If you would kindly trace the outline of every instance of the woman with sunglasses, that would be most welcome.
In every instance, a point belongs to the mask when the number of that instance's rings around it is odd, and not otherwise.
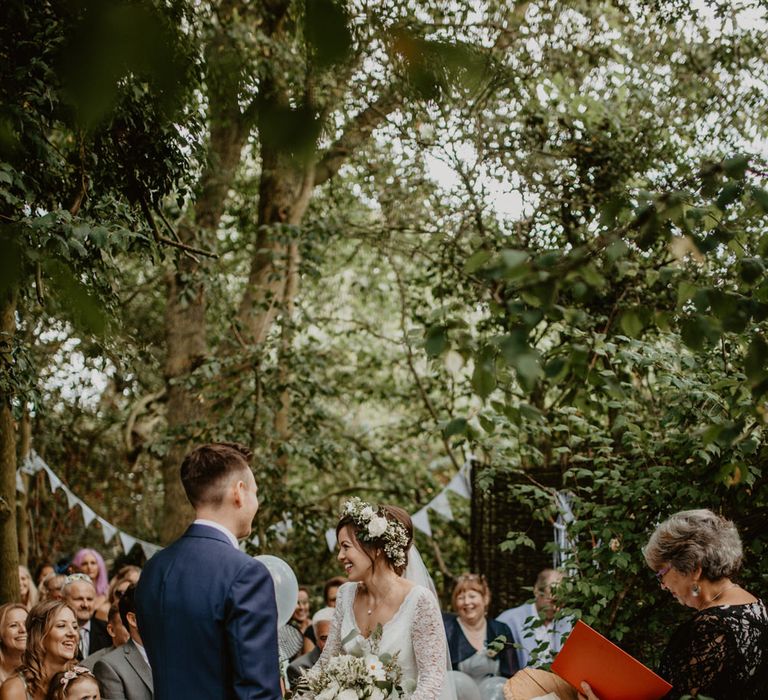
[[[674,686],[666,698],[676,699],[684,695],[705,696],[721,699],[757,700],[764,697],[768,686],[768,615],[765,604],[734,581],[742,562],[742,545],[734,523],[708,510],[680,511],[658,526],[643,551],[647,564],[654,570],[662,588],[670,592],[679,604],[693,608],[696,613],[673,633],[663,655],[659,674]],[[598,700],[590,688],[583,683],[584,695],[590,700]]]
[[[513,635],[508,625],[493,619],[489,619],[487,615],[490,599],[490,590],[484,576],[476,574],[468,573],[458,577],[452,595],[452,606],[457,614],[444,613],[443,617],[453,669],[463,672],[479,682],[484,678],[492,676],[511,677],[518,669],[517,659],[513,646]]]

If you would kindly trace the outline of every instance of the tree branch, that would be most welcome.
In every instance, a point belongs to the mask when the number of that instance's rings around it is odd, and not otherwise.
[[[402,97],[399,93],[392,91],[383,96],[356,115],[347,125],[341,135],[318,160],[315,170],[314,185],[322,184],[334,176],[352,153],[366,141],[374,130],[393,112],[401,105]]]

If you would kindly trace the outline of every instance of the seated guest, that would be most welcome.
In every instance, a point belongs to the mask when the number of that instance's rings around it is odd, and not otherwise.
[[[26,621],[28,614],[26,607],[20,603],[8,603],[0,607],[0,686],[9,677],[14,674],[21,661],[22,655],[25,649],[27,636],[26,627]]]
[[[706,696],[719,699],[757,700],[765,697],[768,686],[768,615],[765,604],[733,581],[742,563],[742,545],[734,523],[708,510],[679,511],[657,527],[643,551],[647,564],[654,572],[662,588],[670,592],[678,603],[695,609],[693,616],[674,631],[662,657],[659,674],[674,686],[666,697],[675,700],[683,695]],[[587,684],[582,684],[582,690],[589,700],[597,699]]]
[[[35,574],[35,581],[39,592],[40,591],[43,581],[49,576],[56,573],[53,565],[49,562],[43,562],[36,567]]]
[[[101,700],[100,690],[97,680],[87,668],[76,665],[73,669],[55,674],[51,681],[45,700]]]
[[[93,549],[85,548],[79,550],[73,558],[71,564],[75,571],[87,575],[92,581],[96,594],[96,598],[94,602],[94,612],[98,610],[104,603],[107,599],[108,586],[109,584],[106,567],[103,559],[99,552]]]
[[[297,629],[302,635],[302,646],[298,654],[307,653],[315,646],[315,642],[311,622],[311,614],[309,589],[305,586],[301,585],[298,589],[297,604],[292,616],[288,624]],[[296,658],[295,656],[290,660],[292,661]]]
[[[110,608],[107,625],[107,631],[112,640],[112,646],[103,648],[91,654],[80,663],[80,665],[92,671],[97,661],[105,655],[120,646],[126,643],[130,638],[129,634],[122,622],[117,604]]]
[[[464,672],[478,682],[489,676],[498,676],[509,677],[519,670],[512,642],[512,633],[506,624],[487,618],[487,610],[490,603],[490,591],[484,576],[475,574],[464,574],[458,577],[452,596],[452,604],[458,615],[444,613],[443,617],[453,669]]]
[[[53,573],[44,578],[41,588],[41,599],[46,600],[61,600],[63,596],[62,593],[62,588],[66,579],[66,575]]]
[[[75,611],[79,628],[79,640],[77,654],[77,659],[81,660],[98,650],[113,645],[104,622],[93,617],[96,593],[92,580],[89,575],[82,573],[77,573],[68,576],[62,589],[63,599]]]
[[[347,579],[341,576],[336,576],[329,579],[324,583],[323,594],[324,602],[327,607],[335,608],[336,606],[337,593],[338,589],[342,584],[346,583]]]
[[[27,619],[27,640],[21,666],[17,669],[17,673],[6,680],[0,688],[0,700],[44,700],[52,677],[58,672],[69,670],[74,664],[78,637],[76,616],[71,607],[62,601],[45,601],[32,608]]]
[[[321,653],[325,646],[335,610],[331,607],[325,607],[318,611],[312,618],[312,625],[317,643],[316,647],[309,652],[299,657],[288,666],[287,671],[288,679],[292,688],[294,688],[302,675],[302,671],[312,668],[319,658]]]
[[[104,621],[108,620],[109,611],[112,606],[117,604],[118,599],[129,585],[138,583],[141,571],[140,567],[133,565],[123,565],[109,583],[106,603],[96,610],[95,617]]]
[[[121,619],[130,636],[130,640],[119,648],[112,651],[97,661],[94,667],[94,673],[103,690],[105,700],[153,700],[153,684],[151,671],[148,660],[136,621],[135,594],[135,585],[131,584],[120,599],[118,605]]]
[[[39,593],[32,579],[30,572],[26,566],[19,565],[18,569],[19,573],[20,597],[20,602],[25,606],[28,611],[39,602]]]
[[[562,573],[552,569],[544,569],[538,574],[534,587],[534,601],[505,611],[498,616],[497,620],[508,625],[512,633],[515,644],[519,668],[549,664],[560,650],[565,639],[569,635],[573,625],[572,618],[554,620],[557,609],[551,589],[562,581]]]

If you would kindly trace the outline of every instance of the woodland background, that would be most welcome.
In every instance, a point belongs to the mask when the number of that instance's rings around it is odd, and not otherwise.
[[[678,509],[709,506],[737,520],[747,549],[743,583],[759,596],[768,593],[768,505],[765,432],[768,419],[768,328],[765,2],[722,0],[361,1],[5,0],[0,15],[0,601],[17,595],[16,562],[38,563],[88,543],[103,549],[99,531],[86,530],[36,478],[17,496],[15,471],[31,446],[105,518],[144,540],[168,543],[190,517],[176,471],[188,446],[210,439],[236,440],[251,445],[263,502],[256,522],[262,550],[286,557],[303,581],[316,582],[338,572],[322,538],[347,494],[401,505],[413,512],[437,494],[471,454],[475,461],[472,507],[456,502],[454,522],[435,520],[433,539],[417,538],[443,592],[469,566],[490,574],[497,610],[528,599],[536,568],[551,557],[551,521],[559,514],[554,490],[570,493],[574,550],[563,600],[606,634],[651,664],[678,611],[644,566],[640,549],[655,522]],[[284,540],[274,526],[288,515],[294,524]]]

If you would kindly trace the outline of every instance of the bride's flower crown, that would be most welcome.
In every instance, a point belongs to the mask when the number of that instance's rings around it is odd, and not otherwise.
[[[387,557],[395,568],[405,567],[406,561],[406,549],[410,540],[405,528],[399,521],[387,519],[377,508],[357,497],[353,497],[345,502],[342,513],[340,518],[349,518],[355,525],[357,539],[363,542],[382,546]]]

